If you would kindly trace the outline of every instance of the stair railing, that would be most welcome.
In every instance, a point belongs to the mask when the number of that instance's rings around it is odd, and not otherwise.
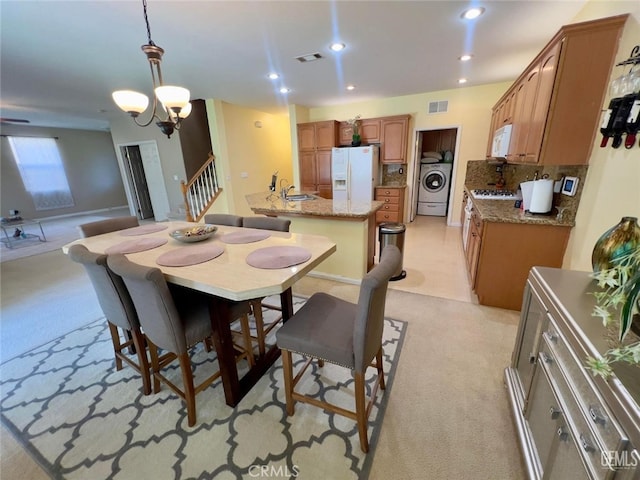
[[[196,173],[188,182],[182,181],[181,186],[186,212],[186,220],[192,222],[200,220],[223,190],[219,185],[215,165],[215,157],[211,151],[208,159]]]

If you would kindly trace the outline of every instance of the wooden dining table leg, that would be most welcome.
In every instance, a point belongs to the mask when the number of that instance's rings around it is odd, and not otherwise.
[[[289,288],[280,294],[282,311],[283,323],[293,316],[294,312],[293,305],[293,297],[292,290],[293,289]]]
[[[237,405],[241,398],[240,384],[238,374],[229,319],[230,313],[228,303],[222,299],[212,296],[209,303],[210,318],[213,331],[213,338],[216,351],[227,405],[233,407]]]

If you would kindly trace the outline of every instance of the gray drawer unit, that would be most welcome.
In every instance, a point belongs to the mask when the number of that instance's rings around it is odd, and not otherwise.
[[[614,376],[606,380],[593,376],[584,367],[587,355],[597,356],[609,347],[609,334],[598,319],[591,316],[594,302],[593,296],[588,294],[597,288],[588,273],[548,268],[534,267],[530,273],[525,290],[520,323],[510,366],[504,372],[511,410],[529,479],[555,479],[640,480],[640,368],[624,364],[614,366]]]

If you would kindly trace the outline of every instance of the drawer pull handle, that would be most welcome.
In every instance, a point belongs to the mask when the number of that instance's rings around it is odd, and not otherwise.
[[[565,427],[559,427],[557,430],[557,434],[558,438],[562,441],[567,441],[569,438],[568,432],[563,428]]]
[[[547,337],[549,340],[550,341],[554,343],[554,344],[557,343],[558,339],[558,337],[556,333],[552,331],[547,331]]]
[[[552,406],[551,406],[549,411],[551,419],[555,420],[556,419],[557,419],[562,412],[558,409]]]
[[[593,406],[589,408],[589,413],[591,418],[595,423],[599,423],[603,425],[607,424],[606,423],[606,417],[601,411],[598,407],[593,407]]]
[[[580,434],[580,443],[583,449],[587,452],[593,452],[596,450],[595,448],[587,438],[582,434]]]
[[[540,356],[543,362],[549,364],[553,362],[553,358],[545,352],[540,352]]]

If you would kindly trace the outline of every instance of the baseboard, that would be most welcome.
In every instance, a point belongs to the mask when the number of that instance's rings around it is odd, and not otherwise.
[[[127,205],[121,205],[123,206],[118,206],[99,209],[87,211],[77,212],[53,216],[37,218],[33,219],[35,220],[43,222],[43,221],[52,220],[71,217],[78,216],[90,215],[102,212],[115,210],[122,209],[127,209],[130,207]]]
[[[306,275],[317,278],[335,281],[350,284],[356,285],[360,285],[361,280],[343,276],[330,274],[313,270]]]

